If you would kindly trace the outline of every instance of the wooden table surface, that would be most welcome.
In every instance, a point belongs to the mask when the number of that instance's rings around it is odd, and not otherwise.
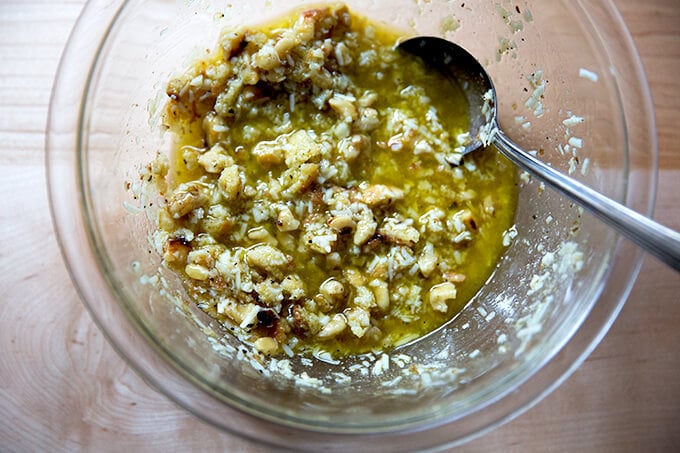
[[[0,0],[0,451],[84,450],[89,451],[261,451],[198,420],[150,387],[128,367],[98,331],[80,301],[63,265],[49,215],[44,170],[44,131],[51,87],[61,51],[85,0]],[[680,277],[648,256],[626,306],[604,341],[568,381],[528,412],[513,421],[463,446],[462,451],[680,451]],[[659,134],[660,170],[655,219],[680,231],[680,0],[616,0],[642,55],[655,100]]]

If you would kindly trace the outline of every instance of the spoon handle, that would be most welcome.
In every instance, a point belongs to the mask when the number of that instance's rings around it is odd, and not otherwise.
[[[510,160],[528,172],[564,194],[641,247],[677,271],[680,271],[680,234],[655,222],[554,169],[533,156],[518,146],[498,129],[494,137],[496,147]]]

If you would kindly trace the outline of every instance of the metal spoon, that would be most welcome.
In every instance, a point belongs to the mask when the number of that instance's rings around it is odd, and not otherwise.
[[[496,93],[491,80],[485,70],[478,61],[463,48],[442,38],[432,37],[415,37],[402,42],[397,46],[401,50],[419,57],[429,66],[437,70],[457,83],[463,89],[469,105],[471,142],[464,148],[463,155],[492,143],[512,162],[564,194],[641,247],[676,270],[680,272],[680,234],[655,222],[648,218],[618,203],[554,169],[531,155],[509,139],[500,129],[496,115]],[[486,93],[487,101],[483,101]]]

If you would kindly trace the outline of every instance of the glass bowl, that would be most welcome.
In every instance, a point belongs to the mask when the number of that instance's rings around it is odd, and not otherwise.
[[[393,353],[371,354],[338,362],[294,357],[255,360],[252,352],[208,318],[188,300],[177,277],[166,269],[150,244],[155,196],[144,183],[145,170],[157,152],[168,152],[173,140],[159,127],[166,82],[215,45],[222,27],[265,21],[308,2],[297,1],[126,1],[92,0],[86,6],[66,47],[54,88],[48,125],[47,168],[52,212],[60,246],[76,287],[98,326],[121,355],[151,384],[194,414],[221,429],[267,445],[298,450],[331,450],[392,451],[440,448],[455,445],[518,415],[560,384],[598,344],[621,309],[641,265],[641,252],[589,215],[527,175],[519,175],[519,198],[514,237],[490,279],[458,317],[421,341]],[[500,123],[511,137],[556,167],[643,214],[651,214],[656,186],[657,155],[652,105],[641,63],[623,22],[611,1],[515,1],[346,1],[352,10],[404,30],[404,35],[440,35],[464,45],[487,67],[498,89]]]

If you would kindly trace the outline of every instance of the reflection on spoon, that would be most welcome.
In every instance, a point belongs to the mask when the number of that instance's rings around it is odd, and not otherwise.
[[[490,144],[494,144],[509,160],[564,194],[641,247],[676,270],[680,272],[680,234],[655,222],[648,218],[620,204],[556,170],[531,155],[509,139],[499,128],[496,113],[496,94],[493,84],[486,71],[476,59],[460,46],[438,37],[416,37],[403,41],[398,45],[398,49],[421,58],[426,65],[442,73],[462,88],[469,105],[470,117],[470,143],[462,150],[464,155]]]

